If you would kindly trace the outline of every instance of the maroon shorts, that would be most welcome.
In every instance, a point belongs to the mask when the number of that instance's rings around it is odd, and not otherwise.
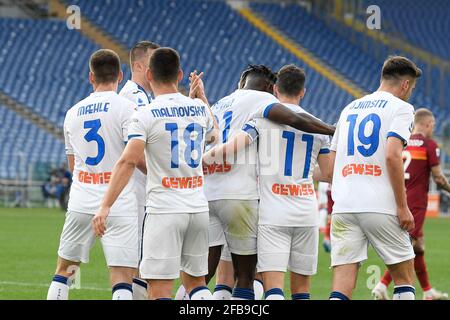
[[[415,224],[415,228],[410,232],[410,236],[414,239],[420,238],[423,237],[423,227],[426,215],[426,208],[411,208],[412,216],[413,214]]]

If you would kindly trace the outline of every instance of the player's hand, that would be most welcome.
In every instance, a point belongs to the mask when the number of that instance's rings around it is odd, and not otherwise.
[[[201,72],[200,74],[197,74],[197,70],[194,70],[194,72],[191,72],[189,77],[190,85],[190,91],[189,95],[192,99],[196,98],[200,98],[201,99],[205,97],[206,97],[204,89],[204,85],[202,79],[201,79],[205,73]]]
[[[397,208],[397,213],[399,221],[400,227],[403,229],[407,231],[411,231],[414,229],[415,225],[414,218],[408,207],[404,207],[406,208]]]
[[[93,230],[95,235],[99,237],[103,236],[106,230],[106,219],[109,213],[109,209],[106,209],[102,208],[94,217],[92,221]]]

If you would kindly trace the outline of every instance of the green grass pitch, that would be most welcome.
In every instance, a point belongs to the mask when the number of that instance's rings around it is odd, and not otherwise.
[[[50,209],[17,209],[1,208],[0,216],[0,299],[45,299],[48,286],[54,272],[59,238],[64,220],[64,214],[60,210]],[[449,235],[450,219],[442,218],[427,219],[425,228],[426,240],[426,257],[431,283],[439,289],[445,291],[450,291],[450,239]],[[70,299],[111,299],[107,270],[100,245],[97,243],[91,252],[90,263],[81,267],[81,289],[73,289],[70,293]],[[381,260],[370,250],[369,260],[361,267],[357,287],[353,299],[371,299],[369,287],[378,279],[378,274],[384,270]],[[330,257],[320,247],[318,274],[312,279],[312,299],[328,299],[331,283],[331,271],[329,267]],[[417,282],[417,298],[422,299],[422,293]],[[286,295],[291,294],[286,285]]]

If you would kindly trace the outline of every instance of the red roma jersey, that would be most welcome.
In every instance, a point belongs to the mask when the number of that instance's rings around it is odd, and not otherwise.
[[[437,144],[434,140],[426,138],[421,134],[413,134],[410,138],[408,146],[403,153],[405,172],[405,181],[407,192],[407,197],[408,207],[412,210],[415,208],[427,208],[429,185],[431,169],[434,166],[439,165],[439,149]]]

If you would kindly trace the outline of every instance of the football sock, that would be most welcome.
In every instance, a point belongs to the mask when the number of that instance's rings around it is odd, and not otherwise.
[[[212,294],[206,286],[202,286],[194,289],[190,292],[190,300],[212,300],[213,298]]]
[[[263,282],[257,279],[255,279],[253,284],[255,297],[255,300],[263,300],[264,296],[264,291]]]
[[[428,274],[426,265],[424,257],[424,253],[416,253],[416,255],[414,261],[414,266],[417,277],[420,283],[421,287],[424,292],[428,291],[432,288],[429,282]]]
[[[60,275],[54,275],[53,279],[50,285],[47,296],[47,300],[68,300],[69,291],[68,278]]]
[[[347,296],[342,293],[337,291],[333,291],[330,295],[329,301],[330,300],[350,300]]]
[[[280,288],[274,288],[272,289],[271,289],[266,292],[265,293],[265,300],[285,300],[284,294],[282,289]]]
[[[295,293],[297,294],[292,294],[292,300],[310,300],[310,293]]]
[[[389,287],[389,286],[392,281],[392,277],[389,272],[390,271],[386,270],[383,276],[380,281],[382,283],[387,287]]]
[[[395,286],[394,291],[393,300],[415,300],[415,288],[412,286],[407,285],[404,285],[400,286]]]
[[[132,300],[133,296],[132,285],[128,283],[119,283],[113,286],[112,293],[113,293],[112,300]]]
[[[213,296],[213,300],[230,300],[232,296],[232,288],[229,287],[225,285],[216,285]]]
[[[138,278],[133,278],[132,290],[133,292],[133,300],[148,300],[148,297],[147,284],[145,281]]]
[[[255,298],[254,290],[253,289],[243,288],[234,288],[231,300],[254,300]]]
[[[182,285],[180,285],[175,295],[174,301],[175,300],[184,300],[186,293],[185,287]]]

